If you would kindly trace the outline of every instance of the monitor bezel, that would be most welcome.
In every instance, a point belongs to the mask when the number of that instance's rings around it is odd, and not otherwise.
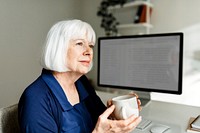
[[[114,36],[99,37],[98,40],[98,62],[97,67],[98,65],[97,76],[97,85],[100,87],[106,87],[118,89],[122,89],[131,90],[147,92],[153,92],[164,93],[175,94],[179,95],[182,94],[182,84],[183,78],[182,80],[183,70],[183,33],[181,32],[174,32],[172,33],[162,33],[150,34],[138,35]],[[100,83],[100,45],[103,45],[99,42],[102,40],[115,39],[121,39],[134,38],[151,37],[161,37],[164,36],[180,36],[180,44],[179,51],[180,49],[179,56],[179,65],[178,86],[178,90],[174,91],[170,90],[162,90],[155,88],[148,88],[132,87],[123,86],[109,85]]]

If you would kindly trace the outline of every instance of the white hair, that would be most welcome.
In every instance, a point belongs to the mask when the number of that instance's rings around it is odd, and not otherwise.
[[[67,55],[67,51],[70,39],[77,39],[85,37],[86,33],[87,35],[87,39],[95,44],[96,37],[93,29],[90,24],[87,23],[80,20],[78,20],[74,19],[76,20],[61,21],[52,26],[52,27],[48,33],[47,35],[46,42],[45,46],[44,47],[41,59],[41,64],[43,68],[54,71],[61,72],[65,72],[70,70],[67,67],[67,61],[66,59]]]

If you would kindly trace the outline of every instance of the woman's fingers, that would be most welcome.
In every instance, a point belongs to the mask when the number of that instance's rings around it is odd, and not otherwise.
[[[113,105],[111,106],[104,111],[104,113],[100,116],[106,119],[111,115],[115,108],[115,106]]]
[[[134,115],[133,115],[127,119],[123,120],[109,120],[108,118],[113,111],[114,111],[115,107],[113,104],[112,106],[111,106],[107,109],[105,110],[103,114],[100,115],[94,130],[93,133],[99,132],[98,133],[104,132],[111,133],[115,132],[116,133],[128,133],[132,131],[139,123],[141,121],[141,117],[137,117]]]
[[[136,98],[140,98],[139,97],[136,93],[132,91],[130,94],[130,95],[134,95]]]
[[[124,133],[129,132],[136,128],[136,126],[140,123],[141,119],[141,117],[137,117],[134,115],[132,115],[132,116],[125,120],[118,120],[110,121],[111,129],[109,129],[115,132],[122,132]]]
[[[131,116],[129,122],[130,120],[130,125],[128,125],[132,128],[133,126],[134,128],[141,122],[142,118],[141,116],[137,117],[136,118],[133,114],[133,116]]]
[[[110,107],[112,104],[112,100],[110,98],[107,102],[107,107]]]
[[[137,98],[138,106],[139,111],[143,110],[142,109],[141,106],[141,102],[139,98],[138,100]]]

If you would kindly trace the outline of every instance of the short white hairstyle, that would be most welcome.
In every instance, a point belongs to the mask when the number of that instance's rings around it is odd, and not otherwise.
[[[75,19],[73,20],[61,21],[52,26],[47,35],[46,42],[44,46],[42,55],[41,59],[41,63],[42,67],[48,70],[50,70],[60,72],[65,72],[70,70],[67,67],[67,51],[70,39],[79,39],[85,37],[86,34],[87,36],[88,41],[93,42],[95,45],[96,37],[95,33],[94,31],[90,24],[87,23],[80,20]]]

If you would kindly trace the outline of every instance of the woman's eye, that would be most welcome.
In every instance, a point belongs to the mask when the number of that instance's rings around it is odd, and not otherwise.
[[[89,47],[93,49],[94,47],[94,45],[89,45]]]
[[[82,46],[84,44],[82,42],[79,42],[75,44],[78,45]]]

